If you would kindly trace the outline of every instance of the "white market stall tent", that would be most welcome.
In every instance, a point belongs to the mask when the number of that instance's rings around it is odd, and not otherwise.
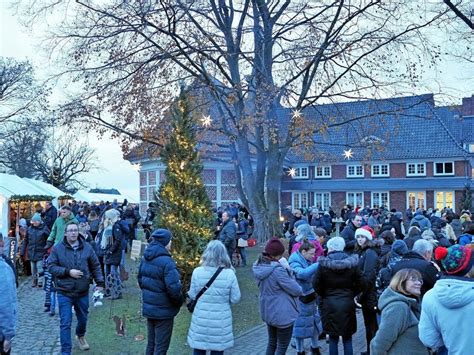
[[[57,206],[57,198],[66,194],[53,186],[40,181],[25,178],[21,178],[15,175],[0,173],[0,232],[6,237],[10,228],[11,220],[13,216],[11,214],[12,208],[11,204],[16,204],[17,208],[12,211],[18,210],[20,204],[44,203],[49,200],[53,201],[53,204]],[[18,217],[31,217],[29,216],[20,216]]]

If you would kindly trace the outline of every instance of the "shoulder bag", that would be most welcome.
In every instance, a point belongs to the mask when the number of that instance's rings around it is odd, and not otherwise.
[[[223,267],[219,267],[208,282],[207,283],[199,292],[196,296],[195,299],[191,299],[187,302],[186,306],[190,313],[193,313],[194,310],[198,300],[204,293],[212,284],[223,269]]]

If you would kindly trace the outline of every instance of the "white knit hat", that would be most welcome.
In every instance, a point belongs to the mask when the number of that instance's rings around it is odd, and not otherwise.
[[[357,235],[361,235],[366,237],[368,240],[372,240],[373,239],[372,235],[369,230],[362,228],[358,228],[355,233],[355,237],[357,238]]]

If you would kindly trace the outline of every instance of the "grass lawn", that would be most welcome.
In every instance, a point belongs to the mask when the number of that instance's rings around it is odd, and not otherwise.
[[[105,300],[102,307],[93,308],[91,303],[89,315],[87,339],[90,344],[94,354],[143,354],[145,350],[147,330],[145,318],[141,317],[141,293],[136,281],[136,267],[133,261],[127,260],[130,271],[130,279],[126,281],[122,300]],[[234,336],[238,336],[244,332],[262,323],[258,308],[258,289],[251,270],[251,265],[256,259],[261,247],[247,248],[248,258],[248,266],[244,268],[237,268],[236,270],[242,297],[239,304],[232,306],[233,314]],[[191,315],[184,306],[175,319],[173,334],[169,354],[188,354],[192,352],[185,342],[191,319]],[[124,317],[126,333],[124,337],[116,336],[113,316]],[[138,341],[134,340],[137,335],[144,335],[144,340]]]

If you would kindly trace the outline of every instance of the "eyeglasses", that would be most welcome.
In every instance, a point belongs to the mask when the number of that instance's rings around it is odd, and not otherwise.
[[[77,233],[80,231],[77,229],[73,229],[75,230],[68,230],[65,232],[72,233]]]
[[[415,277],[410,277],[408,280],[412,282],[418,282],[422,285],[423,284],[423,280]]]

